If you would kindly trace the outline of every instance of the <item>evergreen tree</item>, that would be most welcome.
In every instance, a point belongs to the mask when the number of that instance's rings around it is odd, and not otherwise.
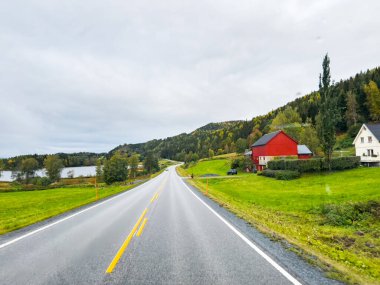
[[[327,53],[324,58],[322,66],[323,68],[322,76],[320,73],[319,84],[319,89],[321,100],[320,109],[317,118],[317,130],[323,151],[324,151],[326,161],[330,170],[331,170],[331,161],[333,150],[336,140],[336,125],[338,117],[337,102],[336,98],[332,97],[330,85],[331,84],[330,65],[330,60]]]
[[[346,99],[347,103],[346,114],[345,119],[346,117],[347,128],[348,128],[353,125],[356,125],[358,120],[358,112],[357,114],[358,105],[356,99],[356,95],[355,95],[352,90],[348,91],[346,96],[348,97]]]

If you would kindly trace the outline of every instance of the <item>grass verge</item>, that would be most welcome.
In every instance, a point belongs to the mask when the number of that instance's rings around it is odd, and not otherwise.
[[[316,257],[319,263],[327,272],[329,276],[354,284],[380,284],[380,168],[361,168],[347,171],[323,174],[311,174],[305,175],[299,179],[290,181],[280,181],[252,174],[231,178],[208,179],[209,187],[209,196],[216,201],[253,225],[266,234],[277,239],[284,239],[297,247],[295,251]],[[178,172],[187,175],[192,172],[198,175],[222,172],[221,161],[201,161],[196,165]],[[206,181],[202,179],[188,179],[192,184],[203,191],[206,187]]]
[[[73,209],[90,203],[96,201],[96,189],[87,187],[75,187],[71,188],[60,188],[45,190],[6,192],[0,193],[0,235],[32,224],[52,217]],[[107,186],[99,188],[98,193],[100,199],[125,191],[137,186],[137,184],[133,185],[127,185]]]

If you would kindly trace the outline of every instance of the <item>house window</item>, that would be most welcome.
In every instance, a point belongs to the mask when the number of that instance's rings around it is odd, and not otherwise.
[[[372,143],[372,137],[370,136],[368,136],[368,143]]]
[[[369,157],[374,157],[374,153],[373,149],[368,149],[367,152]]]
[[[361,143],[364,143],[364,137],[361,137]]]

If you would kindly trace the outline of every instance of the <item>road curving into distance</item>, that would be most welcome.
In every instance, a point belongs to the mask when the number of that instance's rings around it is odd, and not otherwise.
[[[42,226],[37,224],[26,232],[3,238],[0,247],[0,284],[171,284],[336,284],[336,282],[323,277],[321,273],[311,267],[294,255],[278,250],[284,258],[277,257],[275,252],[257,246],[250,233],[242,231],[234,224],[238,219],[227,214],[212,202],[185,184],[175,171],[175,167],[171,167],[160,175],[146,183],[112,198],[62,217]],[[294,260],[288,264],[286,257]],[[272,246],[267,240],[263,243]]]

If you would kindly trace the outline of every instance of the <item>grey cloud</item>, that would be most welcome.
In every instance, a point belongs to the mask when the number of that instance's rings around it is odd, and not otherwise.
[[[155,138],[161,138],[192,130],[208,122],[238,119],[249,119],[256,115],[263,114],[295,98],[295,94],[302,95],[316,89],[323,55],[327,52],[331,55],[333,78],[338,80],[379,64],[380,56],[378,52],[380,19],[377,15],[380,5],[376,0],[367,1],[365,5],[356,1],[329,0],[317,1],[197,1],[36,1],[3,1],[0,6],[0,157],[24,153],[48,153],[62,151],[107,151],[118,144],[140,142]]]

